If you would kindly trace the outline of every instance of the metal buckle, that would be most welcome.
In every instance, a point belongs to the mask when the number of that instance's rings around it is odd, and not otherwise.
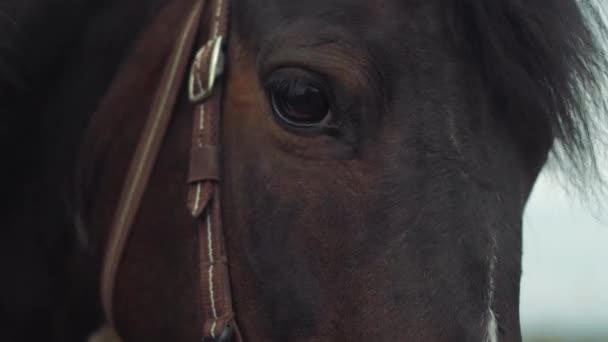
[[[217,36],[216,38],[207,42],[206,46],[210,46],[212,50],[208,66],[208,77],[206,87],[200,87],[198,93],[195,89],[196,77],[195,73],[197,72],[193,64],[189,80],[189,100],[194,103],[199,103],[205,100],[212,93],[217,79],[224,72],[224,55],[222,50],[223,42],[223,36]]]

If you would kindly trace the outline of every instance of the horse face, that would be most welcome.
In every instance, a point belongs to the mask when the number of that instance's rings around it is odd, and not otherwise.
[[[518,312],[521,242],[521,217],[527,197],[555,137],[561,140],[574,161],[585,160],[589,118],[584,110],[581,90],[595,90],[602,73],[594,38],[575,1],[520,4],[513,0],[487,5],[481,0],[453,1],[273,0],[233,1],[222,118],[222,194],[225,237],[237,320],[247,341],[400,341],[521,340]],[[191,341],[200,338],[201,313],[200,266],[197,223],[185,207],[187,171],[191,148],[192,105],[182,96],[164,141],[121,261],[114,299],[116,324],[125,340]],[[99,241],[109,226],[139,134],[160,81],[159,76],[191,3],[173,1],[164,7],[134,44],[92,118],[82,149],[83,208],[78,213]],[[74,88],[82,92],[90,86],[62,88],[58,110],[74,101]],[[129,33],[138,25],[126,20],[117,26]],[[140,2],[127,2],[136,12],[139,18]],[[152,2],[147,13],[156,13]]]
[[[247,341],[372,341],[520,340],[518,313],[522,211],[531,187],[554,141],[558,141],[576,176],[597,174],[592,136],[597,114],[607,107],[602,86],[607,63],[599,45],[607,28],[592,5],[571,0],[558,1],[398,0],[234,0],[223,118],[223,195],[226,238],[237,318]],[[4,168],[6,208],[5,269],[27,270],[2,283],[4,311],[9,314],[4,335],[81,341],[87,329],[100,319],[96,285],[107,234],[134,150],[158,87],[163,68],[193,1],[71,1],[27,0],[0,4],[0,98]],[[193,109],[184,93],[174,114],[122,258],[114,297],[116,325],[125,341],[193,341],[200,338],[201,313],[200,266],[197,224],[184,205]]]
[[[530,166],[520,152],[517,142],[495,113],[481,79],[480,68],[456,49],[444,24],[443,7],[436,1],[306,1],[267,0],[238,2],[234,7],[235,18],[230,44],[224,124],[224,216],[237,314],[242,318],[242,327],[253,340],[275,341],[396,340],[478,340],[494,336],[499,325],[507,340],[519,340],[518,298],[521,217],[524,204],[538,169]]]

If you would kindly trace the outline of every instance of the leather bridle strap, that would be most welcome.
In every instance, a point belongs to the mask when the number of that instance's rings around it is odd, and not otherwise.
[[[222,50],[226,38],[229,0],[210,0],[211,19],[205,21],[204,33],[209,39],[197,53],[192,67],[189,84],[190,100],[196,105],[193,124],[189,182],[188,208],[193,216],[199,220],[200,295],[205,319],[203,326],[203,341],[232,341],[234,336],[238,342],[243,340],[236,324],[233,309],[227,260],[222,229],[221,201],[219,188],[220,174],[219,166],[220,140],[220,121],[222,98],[222,87],[215,83],[217,78],[223,71],[225,62]]]
[[[220,201],[218,188],[219,174],[219,118],[222,93],[221,88],[213,92],[216,79],[223,69],[223,42],[227,32],[228,0],[199,0],[195,0],[194,5],[187,19],[165,68],[149,114],[134,154],[112,223],[107,242],[101,277],[101,292],[103,308],[109,323],[114,325],[113,308],[114,290],[117,273],[130,232],[168,127],[195,43],[204,6],[209,7],[210,19],[201,25],[202,32],[211,38],[196,55],[196,59],[192,66],[189,87],[191,100],[196,104],[195,121],[189,180],[189,194],[188,205],[193,215],[198,219],[200,247],[201,279],[201,299],[205,321],[203,325],[203,341],[229,341],[233,333],[242,342],[241,336],[235,323],[231,300],[229,279],[221,229]]]
[[[101,277],[101,290],[103,309],[110,324],[114,324],[113,313],[113,295],[117,272],[130,231],[141,202],[146,187],[167,129],[187,67],[195,41],[204,1],[197,1],[187,20],[182,32],[163,72],[160,85],[155,95],[151,110],[143,129],[130,166],[114,216],[106,245],[106,250]]]

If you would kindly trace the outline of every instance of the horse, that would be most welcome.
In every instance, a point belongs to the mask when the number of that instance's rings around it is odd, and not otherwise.
[[[230,294],[230,319],[243,341],[522,341],[519,317],[522,215],[537,176],[553,154],[576,180],[592,176],[596,170],[593,134],[602,118],[607,98],[601,93],[607,65],[601,41],[606,31],[598,6],[590,1],[505,1],[331,0],[231,0],[224,49],[223,72],[214,93],[223,110],[214,111],[221,157],[212,180],[223,207],[217,207],[229,278],[221,292]],[[2,148],[9,150],[5,177],[14,181],[5,194],[7,213],[16,211],[8,231],[29,233],[5,250],[23,256],[18,266],[41,279],[17,278],[0,285],[6,298],[41,298],[24,304],[1,300],[9,340],[81,341],[105,320],[100,292],[106,254],[128,174],[149,115],[155,108],[164,74],[184,26],[201,1],[69,1],[31,0],[4,4],[0,63],[2,120],[8,121]],[[124,341],[195,341],[205,336],[209,316],[208,293],[201,291],[202,278],[212,282],[201,254],[205,221],[183,204],[192,193],[188,184],[193,124],[204,126],[194,113],[186,76],[182,82],[116,270],[110,308],[106,313]],[[208,22],[214,14],[207,0],[200,22]],[[188,54],[190,64],[205,37],[195,37],[196,48]],[[25,256],[29,251],[43,254],[30,262]],[[31,329],[31,322],[41,322],[41,329]]]

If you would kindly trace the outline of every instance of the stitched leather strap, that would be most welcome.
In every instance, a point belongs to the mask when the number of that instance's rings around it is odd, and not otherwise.
[[[169,123],[196,38],[198,24],[202,19],[203,6],[210,17],[201,24],[202,35],[210,38],[197,53],[191,69],[189,84],[190,97],[195,105],[193,133],[188,184],[189,190],[187,205],[193,216],[198,219],[200,267],[200,291],[204,321],[201,325],[203,341],[229,342],[243,340],[234,317],[227,260],[221,222],[221,206],[219,188],[220,171],[219,164],[220,121],[222,94],[222,88],[215,84],[224,66],[223,47],[227,32],[228,10],[228,0],[195,0],[195,4],[186,22],[167,64],[150,113],[145,125],[127,176],[109,234],[102,272],[101,292],[104,311],[110,324],[114,325],[113,312],[113,295],[117,272],[127,240]]]
[[[229,0],[209,0],[211,19],[205,21],[204,33],[209,39],[197,53],[190,75],[190,98],[196,105],[192,135],[192,154],[190,160],[190,186],[188,200],[188,207],[193,216],[199,219],[200,293],[205,321],[202,327],[203,341],[232,341],[232,334],[238,342],[243,340],[236,323],[232,302],[229,273],[222,229],[221,202],[219,187],[219,170],[215,169],[219,156],[221,107],[222,101],[222,86],[216,82],[217,76],[223,71],[224,63],[222,48],[226,38]]]
[[[188,183],[196,183],[201,181],[210,180],[219,181],[220,177],[219,170],[219,150],[217,146],[211,145],[204,145],[200,146],[195,146],[192,148],[191,155]]]

